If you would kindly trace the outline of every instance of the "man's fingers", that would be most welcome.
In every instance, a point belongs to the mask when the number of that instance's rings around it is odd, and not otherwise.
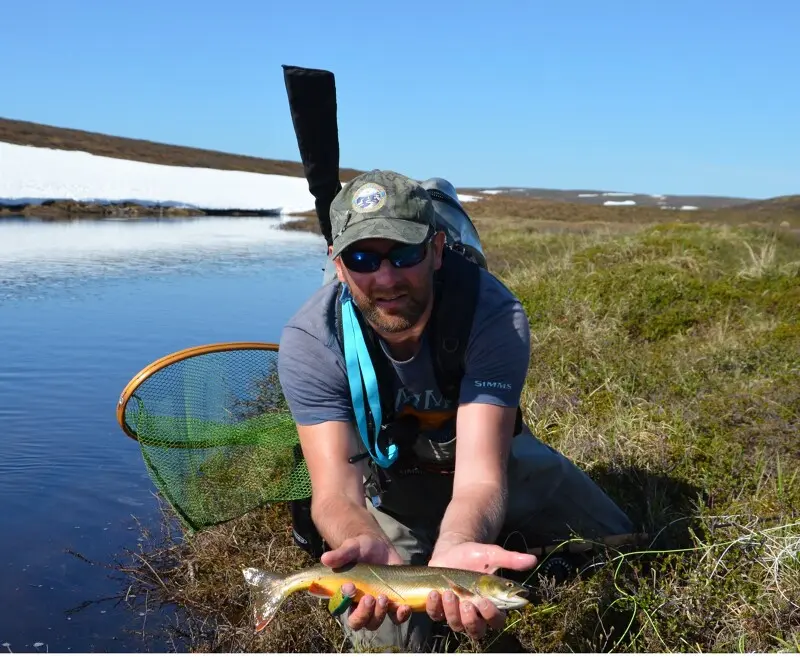
[[[357,542],[351,539],[343,542],[338,548],[326,552],[321,555],[320,560],[323,565],[332,568],[336,568],[347,564],[358,559],[359,547]]]
[[[500,630],[504,627],[506,619],[506,614],[498,609],[494,604],[487,600],[483,599],[478,603],[478,611],[483,619],[487,622],[489,626],[496,630]]]
[[[371,631],[376,631],[382,624],[387,614],[388,608],[388,599],[382,595],[378,597],[373,608],[373,616],[365,626],[365,628]]]
[[[444,592],[443,601],[443,609],[448,626],[455,632],[464,632],[464,627],[461,618],[458,597],[450,590]]]
[[[369,595],[365,595],[361,599],[358,604],[351,612],[348,618],[348,623],[353,630],[356,631],[363,629],[369,624],[373,617],[375,606],[375,598]]]
[[[498,546],[492,546],[488,549],[487,560],[491,565],[493,572],[501,568],[512,570],[529,570],[534,568],[537,562],[536,556],[531,554],[506,550]]]
[[[537,563],[537,559],[535,555],[517,552],[509,552],[509,558],[508,565],[503,566],[501,567],[516,570],[529,570],[534,568]]]
[[[431,619],[436,622],[440,622],[444,620],[445,616],[442,602],[442,598],[438,591],[435,590],[430,592],[426,601],[426,612]]]
[[[478,611],[474,605],[468,601],[463,601],[460,606],[460,618],[465,632],[474,639],[478,639],[482,638],[486,630],[486,623],[483,618],[479,615]]]
[[[403,565],[406,563],[399,554],[395,550],[391,550],[389,554],[388,561],[387,560],[388,565]]]
[[[390,608],[387,614],[395,625],[400,625],[409,619],[411,615],[411,608],[407,605],[400,605],[394,609]]]

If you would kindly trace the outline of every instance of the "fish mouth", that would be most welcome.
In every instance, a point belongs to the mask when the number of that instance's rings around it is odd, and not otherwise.
[[[512,600],[517,599],[521,602],[528,603],[528,597],[532,592],[530,588],[526,586],[521,585],[516,588],[512,589],[509,593],[509,598]]]
[[[528,597],[532,592],[530,587],[523,585],[518,585],[518,586],[507,591],[504,597],[504,606],[508,609],[514,609],[523,607],[530,603]]]

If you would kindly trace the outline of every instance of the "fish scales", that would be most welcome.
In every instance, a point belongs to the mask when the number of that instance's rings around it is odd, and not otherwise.
[[[246,580],[254,590],[254,612],[256,619],[256,631],[263,629],[270,621],[288,596],[297,591],[305,591],[318,597],[331,599],[331,606],[338,607],[342,585],[352,583],[356,590],[353,600],[356,604],[364,595],[380,596],[385,594],[391,609],[406,604],[414,611],[424,611],[428,595],[434,590],[440,591],[451,590],[462,600],[488,599],[501,609],[516,609],[529,603],[525,596],[528,591],[527,587],[508,579],[472,571],[448,568],[436,568],[420,566],[389,566],[358,563],[338,570],[319,565],[285,576],[249,568],[243,571]]]

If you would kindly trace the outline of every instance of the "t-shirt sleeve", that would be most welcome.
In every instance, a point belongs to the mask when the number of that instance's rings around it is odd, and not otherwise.
[[[481,294],[482,300],[476,309],[472,331],[465,358],[465,372],[460,391],[460,403],[483,403],[511,407],[518,406],[528,370],[530,355],[530,329],[528,319],[521,303],[498,282],[493,281],[494,285],[484,284]]]
[[[282,332],[279,349],[279,378],[282,389],[295,422],[301,425],[311,425],[329,421],[352,421],[353,417],[348,384],[344,367],[336,353],[319,339],[300,328],[288,326]]]

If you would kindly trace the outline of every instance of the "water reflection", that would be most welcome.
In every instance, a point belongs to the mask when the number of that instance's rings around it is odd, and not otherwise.
[[[121,627],[137,625],[113,601],[76,610],[84,602],[118,594],[117,586],[101,566],[92,566],[71,555],[70,550],[104,564],[139,539],[139,519],[146,525],[157,522],[157,508],[137,444],[122,434],[113,416],[118,395],[133,375],[156,358],[189,346],[220,341],[277,341],[284,322],[321,282],[325,243],[319,236],[278,229],[275,219],[225,218],[58,222],[0,219],[0,504],[3,520],[3,539],[0,543],[0,607],[16,614],[0,614],[0,643],[9,642],[13,652],[32,651],[34,642],[43,642],[50,651],[109,651],[146,649]]]
[[[115,276],[158,275],[193,268],[201,261],[208,269],[231,264],[234,259],[238,265],[268,257],[273,267],[293,267],[301,257],[324,252],[321,238],[307,233],[279,229],[278,219],[221,217],[196,219],[84,220],[51,222],[8,219],[0,219],[0,302],[45,284],[77,284],[89,278]]]

